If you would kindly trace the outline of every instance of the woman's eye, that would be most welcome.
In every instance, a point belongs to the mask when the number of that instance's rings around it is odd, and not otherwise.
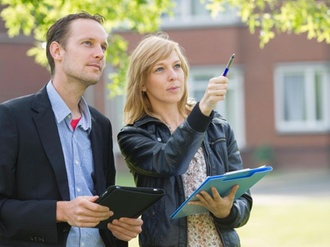
[[[177,68],[181,68],[181,64],[177,64],[173,67]]]
[[[156,67],[155,72],[159,72],[163,71],[163,67],[158,67],[160,68],[157,68]]]

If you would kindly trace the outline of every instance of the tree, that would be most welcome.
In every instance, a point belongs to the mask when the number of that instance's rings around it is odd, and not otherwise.
[[[104,27],[110,33],[117,29],[123,28],[141,33],[152,32],[158,30],[160,23],[162,14],[171,12],[171,8],[174,6],[171,0],[100,0],[96,1],[88,0],[23,0],[0,0],[0,10],[2,10],[0,14],[5,23],[5,26],[8,30],[9,37],[13,37],[23,33],[26,36],[32,35],[35,40],[35,46],[28,51],[28,55],[35,56],[36,62],[47,67],[47,62],[44,48],[45,34],[50,26],[59,18],[67,14],[82,11],[86,11],[93,14],[98,13],[105,17]],[[106,55],[108,64],[109,63],[116,68],[116,72],[108,74],[112,83],[108,85],[112,96],[121,94],[123,91],[123,83],[128,60],[127,51],[127,43],[120,35],[112,34],[109,37],[109,48]]]
[[[37,62],[43,65],[47,64],[43,45],[45,32],[53,22],[60,17],[69,13],[85,10],[91,13],[99,13],[106,18],[105,26],[110,33],[120,28],[142,33],[155,31],[159,29],[162,13],[171,15],[175,0],[100,0],[96,1],[88,0],[73,0],[69,1],[61,0],[0,0],[3,8],[0,14],[3,19],[8,30],[8,36],[13,37],[21,33],[28,35],[33,35],[37,45],[28,51],[28,55],[35,56]],[[287,32],[297,34],[306,33],[309,39],[316,39],[320,42],[330,43],[330,0],[319,1],[310,0],[200,0],[210,12],[213,17],[220,12],[225,11],[228,6],[236,8],[243,23],[247,24],[251,33],[259,31],[260,47],[262,48],[279,33]],[[121,36],[112,33],[109,40],[110,48],[107,52],[107,60],[117,71],[109,75],[112,82],[109,86],[111,95],[120,95],[123,91],[123,85],[127,63],[127,44]]]
[[[330,0],[319,1],[315,0],[249,0],[208,0],[205,7],[210,10],[213,17],[221,11],[225,11],[225,6],[231,6],[238,9],[238,14],[241,18],[242,22],[247,24],[251,33],[253,33],[258,29],[259,33],[260,45],[262,47],[275,37],[276,32],[281,33],[307,34],[308,39],[317,39],[318,42],[323,42],[330,43],[330,13],[329,9],[330,5]]]

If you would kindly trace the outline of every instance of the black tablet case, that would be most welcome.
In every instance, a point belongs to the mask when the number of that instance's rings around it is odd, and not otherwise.
[[[100,197],[96,202],[102,205],[107,206],[114,212],[114,215],[107,219],[99,223],[96,227],[99,228],[107,228],[107,224],[111,222],[115,219],[118,219],[122,217],[135,218],[139,217],[144,211],[164,196],[164,190],[159,188],[137,187],[131,187],[123,186],[113,185],[108,187],[106,191]]]

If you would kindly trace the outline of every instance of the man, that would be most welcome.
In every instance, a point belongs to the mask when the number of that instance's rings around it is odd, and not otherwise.
[[[126,218],[115,220],[105,229],[94,228],[99,222],[108,218],[115,213],[95,202],[99,195],[103,193],[108,186],[115,183],[115,169],[113,153],[111,124],[108,119],[85,102],[83,95],[87,87],[98,82],[105,66],[105,52],[107,48],[107,34],[102,25],[103,17],[98,15],[93,16],[87,13],[70,14],[58,21],[47,31],[47,56],[51,71],[51,81],[36,94],[10,100],[0,105],[0,246],[89,246],[127,246],[129,241],[141,232],[142,220]]]

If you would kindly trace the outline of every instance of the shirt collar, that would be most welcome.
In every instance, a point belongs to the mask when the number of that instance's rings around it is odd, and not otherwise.
[[[56,90],[53,85],[51,81],[49,81],[46,87],[47,91],[52,107],[57,123],[63,122],[62,121],[66,118],[72,119],[72,114],[70,110],[66,104]],[[90,132],[91,128],[92,128],[91,121],[91,116],[88,105],[84,98],[83,96],[79,102],[79,106],[82,116],[78,126],[80,126],[85,130],[89,132]]]

